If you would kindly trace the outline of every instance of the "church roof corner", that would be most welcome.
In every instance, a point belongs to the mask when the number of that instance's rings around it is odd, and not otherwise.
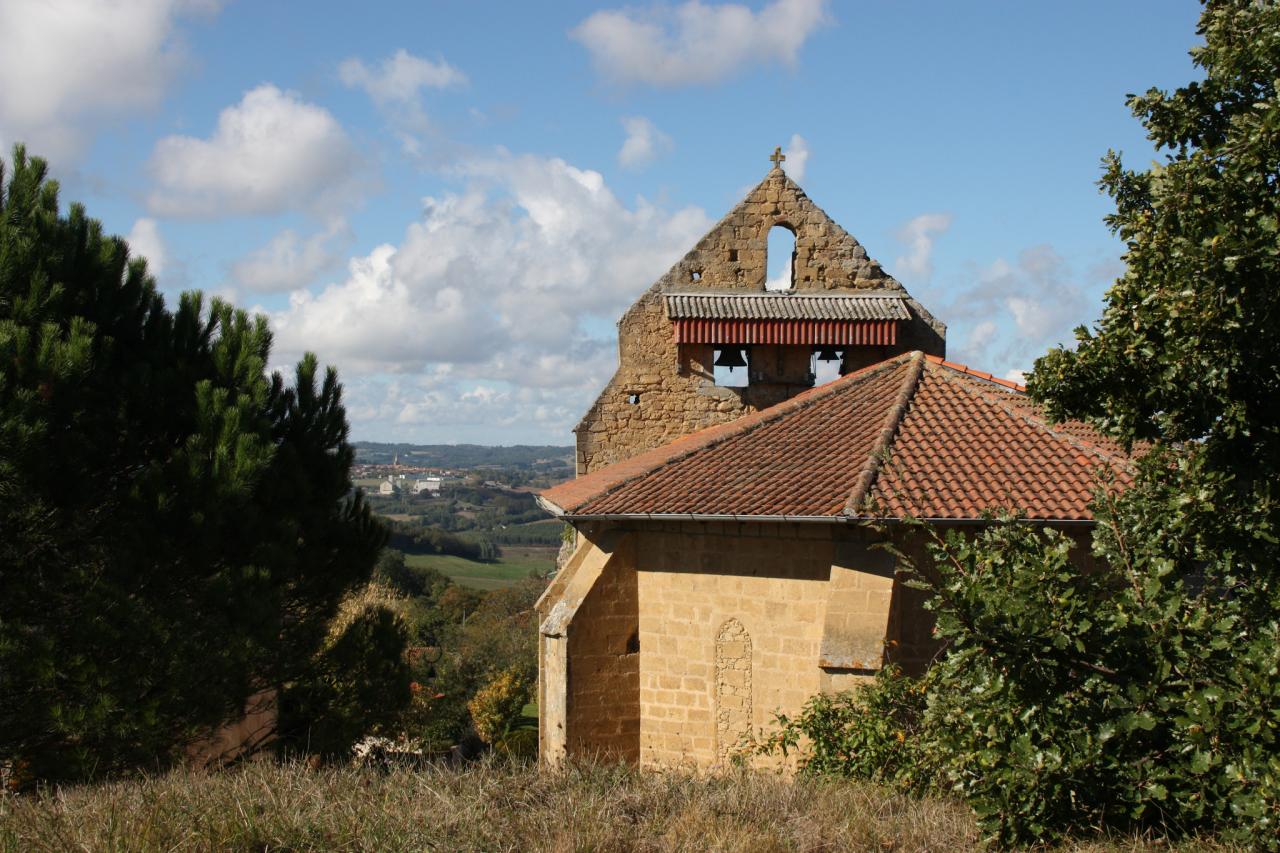
[[[940,521],[974,521],[1003,510],[1020,512],[1030,519],[1058,522],[1092,522],[1090,506],[1105,468],[1120,488],[1132,480],[1132,459],[1119,446],[1082,423],[1055,424],[1011,381],[918,352],[899,355],[803,393],[774,407],[690,435],[542,492],[542,503],[570,519],[613,518],[829,521],[891,520],[911,517]]]

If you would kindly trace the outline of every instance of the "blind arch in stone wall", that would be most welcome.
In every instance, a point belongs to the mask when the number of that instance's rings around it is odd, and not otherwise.
[[[732,750],[750,731],[752,716],[752,641],[749,633],[737,618],[729,618],[721,627],[716,638],[716,739],[717,755],[722,761],[727,760]]]

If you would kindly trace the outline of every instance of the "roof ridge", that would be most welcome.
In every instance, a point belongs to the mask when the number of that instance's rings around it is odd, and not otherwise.
[[[1089,440],[1060,429],[1045,418],[1031,415],[1025,410],[1008,405],[997,396],[989,399],[994,404],[1000,407],[1009,414],[1066,442],[1110,461],[1114,460],[1129,465],[1133,463],[1127,455],[1115,453]],[[932,357],[927,357],[930,361],[959,373],[952,366]],[[972,393],[979,393],[978,389],[966,387],[966,382],[954,383]],[[1027,398],[1034,406],[1039,405]],[[1025,388],[1020,393],[1025,394]],[[970,376],[975,374],[963,373]],[[977,377],[981,378],[980,371]]]
[[[925,356],[932,363],[945,367],[962,374],[971,376],[1003,386],[1010,388],[1021,393],[1026,393],[1026,387],[1010,380],[999,378],[988,372],[977,370],[967,365],[949,361],[941,357],[932,355]]]
[[[855,515],[858,508],[870,492],[871,487],[880,469],[881,464],[909,406],[924,369],[925,355],[920,350],[910,353],[910,367],[897,396],[887,412],[881,429],[843,509],[843,515]]]
[[[823,385],[815,387],[767,408],[725,423],[714,425],[676,439],[672,444],[687,442],[687,446],[649,467],[638,470],[609,485],[601,491],[579,501],[579,505],[602,499],[635,481],[681,461],[696,453],[719,445],[731,438],[748,433],[793,412],[806,408],[884,370],[890,370],[899,365],[902,354],[865,367]],[[696,441],[697,436],[703,436],[706,441]]]
[[[857,289],[814,291],[799,291],[795,290],[762,292],[756,291],[737,291],[729,289],[717,290],[711,289],[690,291],[680,290],[662,291],[663,296],[698,297],[730,296],[737,298],[765,298],[770,299],[801,298],[880,298],[907,299],[905,291],[878,288],[876,289]]]

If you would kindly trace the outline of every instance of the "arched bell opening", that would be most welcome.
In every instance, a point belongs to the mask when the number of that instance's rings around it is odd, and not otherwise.
[[[811,372],[814,377],[814,386],[823,385],[840,377],[843,373],[842,365],[844,353],[833,346],[827,345],[816,348],[813,352]]]
[[[779,223],[770,228],[767,242],[765,291],[789,291],[795,288],[795,279],[796,234],[789,224]]]
[[[714,385],[725,387],[745,387],[750,384],[749,375],[749,349],[742,345],[731,345],[715,346],[713,361]]]

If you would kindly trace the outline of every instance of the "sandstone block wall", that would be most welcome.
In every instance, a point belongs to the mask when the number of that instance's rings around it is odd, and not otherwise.
[[[769,229],[780,224],[795,233],[794,282],[796,292],[878,290],[907,291],[868,256],[864,248],[808,198],[807,194],[777,168],[641,297],[619,320],[619,366],[616,374],[577,427],[577,472],[585,473],[696,431],[780,402],[810,386],[808,347],[754,348],[752,371],[764,377],[741,389],[714,385],[711,346],[677,346],[662,294],[698,290],[764,292]],[[895,347],[867,347],[847,352],[846,372],[902,352],[917,349],[944,356],[945,327],[912,298],[907,300],[913,319],[905,323]]]
[[[930,614],[923,608],[925,593],[907,587],[894,573],[896,565],[885,550],[872,547],[881,534],[857,526],[790,523],[667,522],[661,521],[596,522],[566,572],[590,570],[592,551],[600,568],[566,623],[544,640],[542,714],[551,713],[553,694],[565,696],[563,716],[543,721],[552,729],[563,719],[563,755],[612,757],[651,767],[711,767],[723,765],[746,735],[771,731],[776,711],[795,715],[816,692],[849,689],[867,681],[884,662],[898,663],[908,674],[922,674],[939,650]],[[895,532],[892,544],[926,572],[931,562],[919,531],[902,528]],[[557,603],[576,599],[571,590],[558,596],[552,595],[539,606],[554,619]],[[1091,567],[1085,534],[1077,530],[1082,546],[1073,556],[1086,571]],[[566,643],[562,667],[550,659],[557,655],[545,642]],[[562,579],[567,590],[577,582],[571,577]]]
[[[569,756],[638,762],[640,721],[637,573],[632,563],[624,558],[610,563],[583,602],[574,618],[568,637],[568,687],[566,751]]]
[[[721,763],[743,734],[771,726],[774,710],[795,711],[821,687],[818,657],[832,551],[831,530],[825,526],[790,524],[672,523],[650,525],[637,539],[640,664],[640,761],[643,766],[710,766]]]

